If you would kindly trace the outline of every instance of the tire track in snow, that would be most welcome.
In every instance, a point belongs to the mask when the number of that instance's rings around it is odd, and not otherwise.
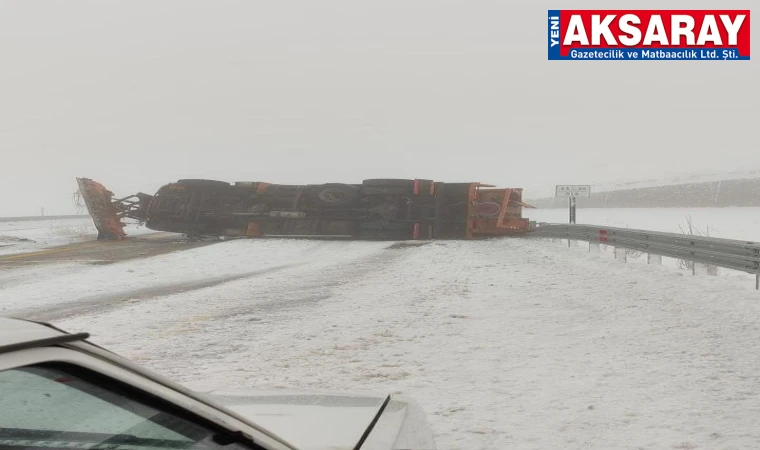
[[[302,312],[318,308],[320,303],[330,299],[334,291],[362,279],[368,273],[375,272],[401,258],[404,254],[397,250],[389,249],[390,243],[369,243],[339,244],[326,242],[309,247],[300,264],[254,277],[244,278],[184,295],[173,295],[154,299],[147,303],[124,303],[119,311],[102,311],[91,314],[87,313],[63,322],[62,326],[84,329],[107,338],[118,316],[130,317],[130,323],[141,323],[143,327],[128,338],[132,342],[159,339],[169,344],[162,352],[162,357],[184,362],[188,353],[195,359],[217,357],[249,343],[251,339],[243,332],[220,341],[213,338],[221,333],[229,335],[230,328],[258,332],[270,324],[289,320],[295,311]],[[136,352],[130,356],[141,361],[143,356]],[[193,372],[192,362],[184,369]],[[115,345],[121,346],[125,341],[120,339]],[[102,332],[98,332],[100,322],[106,325],[101,328]],[[241,346],[235,343],[241,339]]]
[[[228,334],[231,328],[245,329],[254,326],[259,329],[268,324],[277,323],[281,326],[292,319],[294,311],[301,315],[320,307],[322,303],[334,297],[336,291],[350,289],[353,284],[360,282],[370,273],[385,273],[393,269],[405,255],[402,251],[392,249],[393,244],[384,244],[377,251],[357,258],[349,258],[336,261],[316,261],[286,270],[269,277],[264,280],[259,279],[241,283],[236,291],[244,293],[245,300],[241,302],[241,298],[235,297],[222,308],[218,308],[178,320],[169,328],[160,333],[160,337],[175,339],[202,330],[204,334],[217,335],[221,333]],[[246,347],[249,338],[243,337],[241,344],[235,344],[234,340],[221,342],[210,342],[206,340],[194,350],[196,357],[217,355],[219,351],[228,351],[230,345],[239,349]]]
[[[76,314],[86,314],[89,306],[96,308],[101,304],[107,304],[111,307],[120,307],[133,298],[143,300],[178,293],[196,291],[223,283],[273,268],[295,265],[326,252],[324,245],[307,242],[238,241],[220,243],[202,248],[151,257],[140,261],[124,261],[106,265],[57,265],[42,267],[17,268],[8,272],[0,272],[0,283],[10,278],[24,283],[4,283],[0,284],[0,313],[28,317],[32,314],[43,314],[48,318],[72,317]],[[71,314],[67,313],[67,305],[75,305]]]
[[[183,282],[159,285],[111,294],[87,297],[80,300],[62,305],[18,311],[17,316],[42,321],[58,321],[85,314],[91,315],[104,313],[122,307],[124,302],[136,302],[185,293],[210,288],[234,281],[259,276],[286,269],[295,265],[285,265],[239,274],[214,277],[197,281]]]

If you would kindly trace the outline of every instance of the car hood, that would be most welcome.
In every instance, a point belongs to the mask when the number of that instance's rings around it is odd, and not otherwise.
[[[378,393],[327,392],[319,391],[282,390],[249,391],[243,390],[215,390],[203,392],[207,397],[277,435],[302,450],[353,450],[379,413],[383,412],[361,449],[381,450],[408,449],[435,449],[431,433],[424,418],[419,416],[421,409],[410,399]]]

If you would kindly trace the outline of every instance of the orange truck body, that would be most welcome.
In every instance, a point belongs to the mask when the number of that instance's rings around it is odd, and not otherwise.
[[[374,240],[472,239],[522,234],[530,229],[529,219],[522,217],[523,208],[532,206],[522,203],[522,188],[501,188],[476,182],[462,183],[447,183],[421,179],[367,179],[358,184],[332,183],[305,185],[290,185],[259,182],[244,182],[230,183],[216,180],[186,179],[165,185],[153,194],[140,193],[119,199],[100,183],[87,178],[78,178],[79,191],[98,231],[98,239],[125,240],[124,219],[132,219],[153,230],[180,233],[190,236],[239,237],[258,238],[273,237],[322,238]]]

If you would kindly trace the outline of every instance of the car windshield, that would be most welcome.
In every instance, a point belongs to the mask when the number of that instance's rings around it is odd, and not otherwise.
[[[111,384],[107,388],[96,382],[88,381],[74,371],[48,366],[32,366],[0,371],[0,448],[24,449],[43,448],[75,448],[80,449],[99,448],[139,450],[144,449],[169,449],[212,448],[218,446],[209,440],[214,436],[212,432],[192,422],[134,399]]]

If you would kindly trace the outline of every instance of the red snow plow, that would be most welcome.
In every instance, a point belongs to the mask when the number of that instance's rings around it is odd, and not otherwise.
[[[78,178],[79,191],[98,230],[98,239],[125,239],[123,219],[133,219],[153,230],[179,233],[194,237],[285,237],[384,240],[437,239],[469,239],[519,234],[529,230],[529,220],[522,217],[522,207],[532,207],[522,202],[522,188],[501,188],[479,183],[448,183],[419,179],[368,179],[359,184],[330,183],[307,185],[272,184],[263,182],[229,182],[200,179],[185,179],[162,186],[154,195],[141,193],[118,199],[101,184],[86,178]]]
[[[79,188],[78,193],[83,200],[90,216],[91,216],[98,232],[98,239],[112,239],[119,240],[123,239],[126,235],[123,229],[124,225],[121,221],[122,213],[119,201],[113,201],[113,193],[109,191],[101,184],[85,178],[77,178]]]

